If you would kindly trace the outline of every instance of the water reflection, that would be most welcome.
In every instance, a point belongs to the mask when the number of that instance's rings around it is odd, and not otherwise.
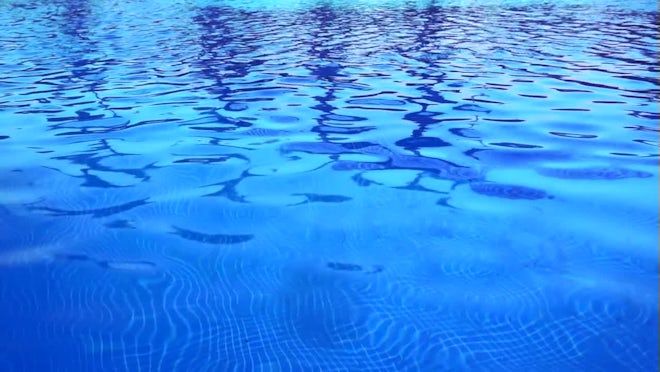
[[[650,6],[612,1],[595,4],[556,2],[390,1],[215,2],[57,1],[38,7],[18,1],[0,6],[0,47],[7,52],[0,62],[0,121],[0,148],[11,156],[0,157],[0,292],[14,305],[2,309],[1,370],[101,370],[111,366],[173,370],[531,370],[645,370],[657,365],[657,335],[647,331],[657,327],[657,99],[657,10]]]

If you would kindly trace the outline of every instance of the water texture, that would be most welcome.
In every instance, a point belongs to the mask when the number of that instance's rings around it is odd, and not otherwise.
[[[0,4],[0,371],[653,371],[658,365],[658,54],[658,9],[655,1],[374,1],[260,1],[54,0],[44,2],[8,0]]]

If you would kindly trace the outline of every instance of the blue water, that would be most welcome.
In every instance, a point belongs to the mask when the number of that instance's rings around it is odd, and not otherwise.
[[[259,1],[55,0],[44,2],[8,0],[0,4],[0,371],[654,371],[658,364],[658,125],[658,10],[656,1],[496,1]]]

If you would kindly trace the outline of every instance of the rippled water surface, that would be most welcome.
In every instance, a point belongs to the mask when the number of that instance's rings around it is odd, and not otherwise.
[[[53,0],[46,2],[0,1],[0,371],[648,371],[658,365],[658,13],[656,1],[374,1],[263,1]]]

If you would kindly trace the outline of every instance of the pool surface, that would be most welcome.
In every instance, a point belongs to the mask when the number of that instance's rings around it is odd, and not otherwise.
[[[0,7],[0,371],[604,371],[654,371],[658,364],[658,194],[659,82],[657,1],[577,0],[336,1],[54,0],[45,2],[5,0]]]

